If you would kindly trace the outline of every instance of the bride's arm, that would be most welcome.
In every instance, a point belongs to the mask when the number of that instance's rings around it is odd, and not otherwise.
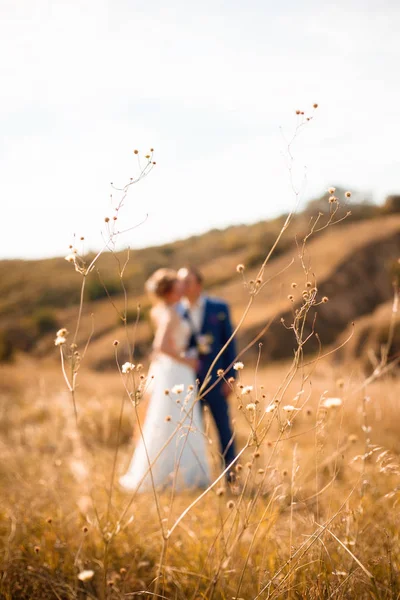
[[[171,312],[169,315],[158,322],[154,339],[153,348],[154,352],[160,352],[169,356],[177,361],[190,367],[196,370],[197,368],[197,359],[193,358],[188,358],[178,353],[174,341],[173,332],[179,323],[179,317]]]

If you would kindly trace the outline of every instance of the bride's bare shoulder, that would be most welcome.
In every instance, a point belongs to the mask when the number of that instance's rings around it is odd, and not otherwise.
[[[160,326],[161,324],[165,324],[176,321],[179,318],[174,308],[168,306],[160,303],[152,307],[150,314],[151,318],[153,322],[156,326]]]

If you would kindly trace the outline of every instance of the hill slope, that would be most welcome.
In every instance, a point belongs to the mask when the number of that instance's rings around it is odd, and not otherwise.
[[[329,302],[318,307],[316,325],[322,344],[331,344],[350,322],[370,313],[392,297],[392,277],[400,251],[400,214],[383,214],[382,208],[354,206],[351,217],[314,235],[307,244],[306,262],[310,270],[309,279],[318,289],[318,297],[329,296]],[[284,222],[283,218],[248,226],[238,226],[158,247],[131,252],[124,273],[123,281],[127,290],[128,330],[132,338],[138,303],[142,303],[142,316],[135,332],[136,348],[139,357],[146,357],[152,332],[145,316],[149,302],[143,295],[143,282],[153,270],[161,266],[178,267],[189,263],[202,267],[210,293],[223,297],[231,304],[234,323],[238,322],[249,299],[249,291],[236,271],[236,264],[246,264],[246,280],[255,279],[263,259],[271,247]],[[76,321],[81,281],[81,276],[62,257],[43,261],[0,261],[0,356],[7,357],[15,349],[29,352],[41,357],[54,355],[54,331],[63,325],[72,330]],[[266,360],[285,358],[293,354],[293,333],[280,324],[281,318],[290,325],[294,309],[299,306],[306,283],[296,244],[310,229],[311,211],[306,211],[294,218],[265,270],[263,280],[268,283],[256,297],[239,334],[239,344],[242,348],[271,320],[271,325],[263,340],[263,355]],[[104,253],[98,264],[98,271],[88,276],[79,345],[84,344],[93,329],[93,336],[86,358],[92,366],[102,369],[115,364],[112,342],[115,338],[123,340],[126,335],[122,319],[125,303],[118,271],[127,258],[127,253]],[[315,350],[315,344],[312,338],[307,349]],[[293,282],[298,283],[295,291],[290,287]],[[288,294],[293,294],[294,302],[288,300]],[[258,347],[249,351],[254,355]],[[110,297],[105,294],[104,283]]]

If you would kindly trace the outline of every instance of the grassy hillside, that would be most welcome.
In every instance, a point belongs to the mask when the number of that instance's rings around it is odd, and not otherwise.
[[[234,322],[238,322],[249,297],[249,289],[235,270],[240,262],[246,266],[245,277],[247,282],[255,279],[262,262],[274,243],[285,220],[283,216],[274,220],[210,231],[206,234],[156,247],[115,254],[105,252],[86,281],[84,311],[79,343],[84,344],[92,331],[93,337],[87,358],[95,368],[104,368],[114,363],[111,344],[113,339],[124,337],[123,319],[133,326],[138,315],[137,308],[141,304],[139,324],[135,333],[137,354],[141,359],[148,353],[151,331],[147,320],[148,300],[143,294],[144,281],[159,266],[179,267],[186,264],[200,266],[204,274],[208,291],[227,299],[232,307]],[[308,242],[306,258],[313,286],[318,287],[318,297],[329,296],[329,303],[319,307],[316,328],[323,344],[330,344],[351,321],[374,310],[392,296],[391,281],[400,251],[400,214],[388,214],[388,209],[364,204],[350,206],[343,203],[334,219],[338,221],[351,211],[345,219],[313,235]],[[17,351],[29,352],[39,357],[54,354],[54,331],[63,326],[73,329],[77,314],[82,277],[63,257],[46,260],[27,261],[19,260],[0,261],[0,357],[7,360]],[[323,213],[320,224],[329,218],[329,201],[325,196],[310,203],[305,211],[295,216],[274,252],[264,274],[263,281],[268,283],[257,296],[239,334],[241,348],[252,340],[267,322],[272,321],[269,331],[263,338],[263,352],[266,359],[283,358],[292,354],[293,336],[282,325],[281,318],[287,321],[299,304],[306,283],[299,257],[298,245],[309,231],[319,211]],[[308,345],[308,350],[315,350],[315,337]],[[125,307],[123,287],[127,290],[128,303]],[[123,286],[119,272],[124,264]],[[293,282],[298,283],[295,291],[290,287]],[[90,261],[93,256],[87,255],[84,260]],[[293,302],[287,299],[293,293]]]

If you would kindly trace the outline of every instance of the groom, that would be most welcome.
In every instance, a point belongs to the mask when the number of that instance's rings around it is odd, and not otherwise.
[[[201,387],[215,358],[228,341],[232,333],[232,328],[228,305],[222,300],[206,296],[203,292],[203,278],[200,272],[194,268],[183,268],[178,271],[178,278],[184,283],[184,297],[181,303],[182,316],[188,320],[193,331],[191,346],[197,346],[199,357],[199,370],[197,374]],[[232,367],[236,357],[235,339],[233,339],[218,359],[213,369],[205,390],[211,387],[217,379],[217,373],[221,368],[224,372],[224,378],[208,391],[203,399],[208,406],[215,422],[219,437],[221,452],[226,466],[232,463],[236,455],[233,435],[229,415],[228,396],[232,390],[225,380],[236,375]],[[233,482],[234,477],[228,472],[227,479]]]

